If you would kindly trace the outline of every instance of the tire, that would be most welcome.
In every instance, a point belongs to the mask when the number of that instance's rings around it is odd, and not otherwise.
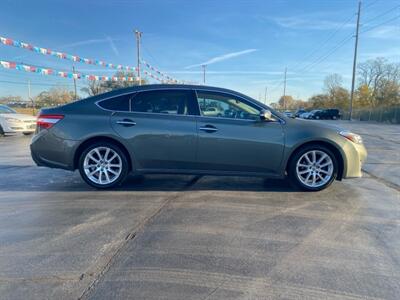
[[[109,142],[97,142],[87,147],[81,154],[79,160],[79,171],[82,178],[88,185],[98,189],[109,189],[122,184],[128,175],[129,167],[128,161],[125,153],[121,149],[121,148],[114,144]]]
[[[28,136],[33,134],[33,132],[23,132],[23,135]]]
[[[3,136],[4,136],[4,131],[1,125],[0,128],[0,137]]]
[[[338,163],[336,158],[330,149],[322,145],[309,145],[298,150],[291,158],[288,168],[288,173],[290,181],[295,185],[305,191],[319,191],[324,189],[331,185],[334,180],[336,179],[338,171]],[[309,158],[310,162],[307,161],[306,156]],[[321,159],[323,160],[319,163],[317,162]],[[313,153],[315,153],[315,158],[314,160]]]

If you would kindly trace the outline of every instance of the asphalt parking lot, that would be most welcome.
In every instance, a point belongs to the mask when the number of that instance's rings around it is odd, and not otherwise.
[[[292,189],[286,181],[274,181],[257,178],[176,176],[147,176],[143,178],[130,177],[125,185],[114,191],[94,191],[82,182],[78,173],[35,167],[27,149],[31,138],[20,136],[0,138],[0,299],[291,299],[400,299],[400,126],[351,122],[340,122],[343,126],[363,135],[369,154],[364,178],[337,182],[328,189],[317,193],[305,193]]]

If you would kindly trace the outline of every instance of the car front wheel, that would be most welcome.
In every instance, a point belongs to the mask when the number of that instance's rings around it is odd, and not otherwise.
[[[319,191],[328,187],[336,179],[338,170],[338,164],[336,159],[332,152],[327,147],[316,145],[312,145],[303,148],[295,154],[291,160],[288,171],[290,180],[301,189],[309,191]]]
[[[94,187],[100,189],[105,189],[114,187],[121,184],[125,179],[128,173],[128,162],[125,153],[116,145],[106,142],[100,142],[91,145],[84,150],[80,156],[79,163],[79,169],[81,176],[85,182]]]

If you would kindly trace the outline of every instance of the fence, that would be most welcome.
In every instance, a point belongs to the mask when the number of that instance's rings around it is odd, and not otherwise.
[[[394,106],[392,107],[381,107],[371,108],[357,109],[353,110],[352,119],[362,121],[372,121],[385,123],[400,124],[400,106]],[[343,119],[348,119],[348,112],[343,114]]]

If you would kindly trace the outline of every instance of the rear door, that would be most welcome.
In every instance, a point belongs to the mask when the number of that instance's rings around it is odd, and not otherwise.
[[[227,172],[262,173],[274,174],[279,173],[284,147],[284,135],[282,126],[279,121],[268,122],[259,120],[260,109],[250,102],[240,97],[230,94],[197,90],[197,97],[200,110],[200,116],[197,123],[197,128],[199,137],[198,142],[198,167],[202,169]],[[208,111],[218,111],[218,114],[209,115]]]
[[[129,111],[116,111],[111,118],[111,124],[115,131],[129,143],[136,164],[135,169],[139,170],[152,170],[156,171],[171,170],[181,170],[190,169],[196,158],[196,142],[197,138],[196,121],[193,110],[193,99],[195,99],[194,92],[190,90],[182,89],[167,89],[163,90],[140,91],[129,99],[130,104]]]

